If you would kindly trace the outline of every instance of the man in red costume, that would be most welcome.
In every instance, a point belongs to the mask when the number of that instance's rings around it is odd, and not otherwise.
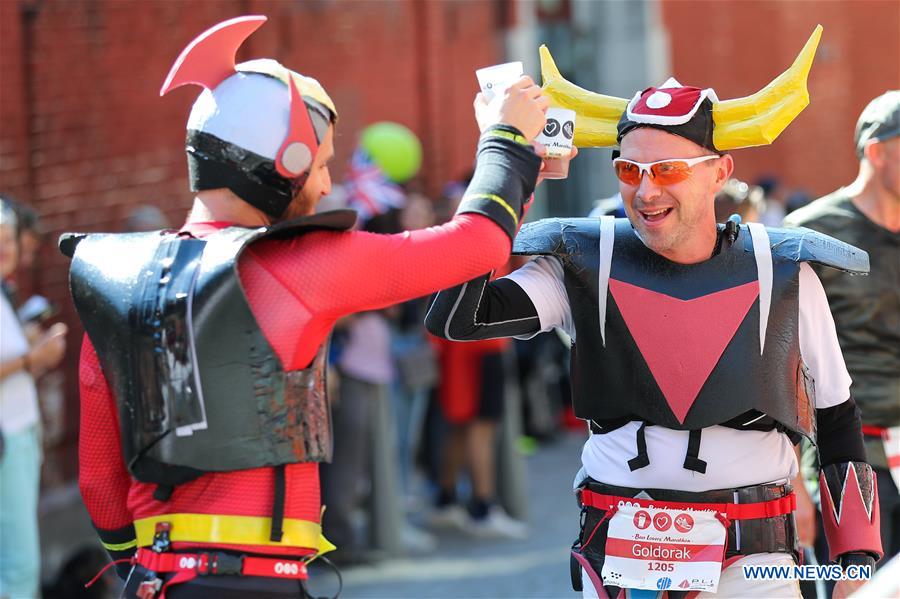
[[[331,435],[324,380],[325,345],[334,322],[348,313],[376,309],[448,287],[504,264],[541,165],[529,142],[543,128],[547,100],[529,78],[523,77],[490,109],[492,124],[480,137],[476,173],[456,216],[444,226],[387,236],[348,231],[356,216],[348,211],[314,214],[317,201],[331,190],[329,171],[337,112],[321,84],[267,59],[234,65],[234,51],[266,18],[246,16],[221,23],[194,40],[177,60],[160,93],[190,82],[204,86],[189,116],[186,146],[194,204],[182,230],[118,235],[66,235],[59,245],[72,258],[72,295],[87,333],[81,354],[80,488],[101,540],[129,577],[125,596],[233,596],[278,597],[305,593],[306,563],[332,548],[321,532],[318,462],[331,458]]]

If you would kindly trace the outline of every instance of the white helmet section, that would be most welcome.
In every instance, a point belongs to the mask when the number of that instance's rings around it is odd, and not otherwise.
[[[225,80],[212,91],[205,89],[194,103],[187,124],[187,129],[201,131],[274,161],[288,131],[290,115],[290,95],[287,86],[280,80],[263,74],[238,72]]]

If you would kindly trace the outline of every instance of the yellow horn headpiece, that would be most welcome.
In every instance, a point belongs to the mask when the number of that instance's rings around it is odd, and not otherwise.
[[[791,66],[764,88],[751,96],[718,102],[713,104],[714,143],[718,150],[726,150],[771,144],[778,136],[809,103],[807,79],[823,29],[819,24]]]
[[[792,65],[764,88],[751,96],[723,101],[714,101],[712,109],[714,126],[713,143],[719,151],[770,144],[809,103],[807,79],[823,28],[818,25]],[[574,142],[577,147],[617,147],[617,125],[629,102],[624,99],[591,92],[573,84],[562,77],[546,46],[541,45],[540,52],[543,87],[555,105],[575,110],[577,114]]]
[[[564,79],[560,73],[546,45],[541,45],[539,49],[544,90],[555,105],[575,111],[577,116],[573,143],[578,147],[609,147],[617,145],[617,124],[628,103],[625,99],[600,94],[586,90]]]

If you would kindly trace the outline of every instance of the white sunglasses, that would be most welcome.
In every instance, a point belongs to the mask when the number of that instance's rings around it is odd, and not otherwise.
[[[692,174],[691,167],[702,162],[722,157],[716,154],[693,158],[671,158],[648,163],[642,163],[622,158],[616,158],[613,162],[617,177],[624,183],[630,185],[639,185],[643,174],[647,173],[655,183],[662,185],[674,184],[685,180]]]

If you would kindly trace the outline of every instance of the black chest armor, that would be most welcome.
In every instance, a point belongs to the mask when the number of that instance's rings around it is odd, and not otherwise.
[[[229,227],[202,239],[166,231],[126,234],[65,235],[59,243],[63,252],[72,257],[70,281],[75,307],[93,345],[118,406],[123,456],[129,470],[138,480],[169,486],[183,483],[207,472],[236,470],[294,463],[330,460],[332,449],[330,414],[325,391],[326,343],[306,369],[287,371],[255,320],[237,273],[238,258],[246,245],[263,238],[290,238],[315,229],[347,230],[356,219],[353,211],[336,211],[264,228]]]
[[[800,262],[814,261],[850,271],[868,271],[865,252],[809,230],[754,229],[759,237],[768,236],[762,261],[771,265],[771,276],[759,277],[755,245],[747,226],[741,226],[734,244],[723,238],[718,252],[703,263],[688,265],[674,263],[648,249],[637,236],[627,219],[608,219],[602,227],[599,219],[550,219],[524,226],[516,240],[514,253],[554,255],[561,261],[575,330],[571,366],[575,415],[591,422],[594,433],[608,432],[633,419],[677,430],[697,431],[716,424],[764,431],[774,427],[815,440],[814,387],[800,356],[798,291]],[[706,367],[697,369],[694,354],[706,354]],[[614,240],[603,249],[600,239],[606,234]],[[682,313],[683,307],[693,303],[697,308]],[[767,317],[760,319],[761,310],[767,311]]]

